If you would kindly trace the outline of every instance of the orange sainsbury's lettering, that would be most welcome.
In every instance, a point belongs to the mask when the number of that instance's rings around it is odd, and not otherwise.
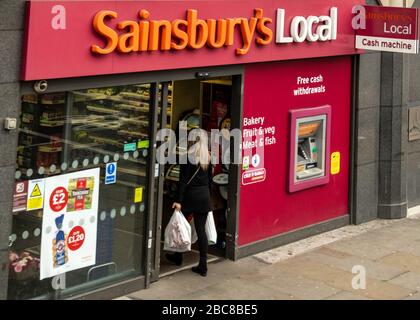
[[[106,38],[107,44],[105,48],[101,48],[97,45],[93,45],[91,48],[92,52],[100,54],[108,54],[114,51],[118,44],[118,35],[116,31],[106,25],[104,21],[107,17],[113,18],[117,18],[117,13],[113,11],[107,10],[102,10],[97,13],[94,18],[93,22],[94,30],[99,34]]]
[[[255,17],[258,19],[257,30],[260,35],[263,37],[259,37],[256,39],[256,43],[260,45],[267,45],[271,43],[273,39],[273,32],[270,28],[266,26],[267,24],[272,23],[272,19],[263,17],[263,10],[261,9],[257,9],[255,10],[256,12]]]
[[[177,39],[179,41],[172,41],[171,46],[172,49],[177,50],[182,50],[186,48],[188,44],[188,33],[180,27],[182,26],[186,29],[188,25],[188,23],[184,20],[178,19],[172,22],[172,34],[173,38]]]
[[[273,39],[273,32],[268,25],[273,20],[264,16],[262,9],[255,9],[253,17],[248,18],[200,19],[197,10],[187,9],[185,19],[165,20],[152,20],[149,10],[141,9],[138,14],[138,21],[126,20],[118,22],[114,21],[118,16],[117,12],[109,10],[101,10],[93,18],[93,30],[106,42],[103,47],[97,44],[91,45],[91,52],[104,55],[117,51],[123,53],[153,51],[184,50],[188,48],[193,51],[206,47],[216,49],[226,46],[233,46],[238,36],[242,41],[235,50],[236,55],[244,55],[248,53],[254,40],[257,45],[264,46],[270,44]]]
[[[140,21],[139,24],[139,34],[142,35],[139,40],[139,51],[147,51],[148,49],[149,35],[149,31],[150,27],[148,21]],[[150,13],[146,10],[141,10],[139,13],[139,17],[142,19],[148,19],[150,15]]]
[[[236,53],[239,55],[242,55],[247,54],[250,48],[256,27],[257,23],[257,19],[255,18],[251,18],[248,25],[248,19],[242,18],[241,21],[241,29],[242,37],[244,45],[242,49],[236,49]]]
[[[242,22],[240,18],[234,18],[232,19],[226,19],[227,21],[227,32],[225,45],[228,46],[232,46],[234,43],[235,26],[238,25],[240,25]]]
[[[207,19],[207,23],[209,30],[209,36],[207,41],[207,45],[211,48],[220,48],[224,45],[226,40],[227,22],[225,19],[220,19],[216,21],[217,20],[211,19]]]
[[[130,31],[120,37],[117,45],[118,51],[123,52],[121,53],[126,53],[139,50],[139,42],[138,38],[139,32],[139,26],[136,22],[132,21],[125,21],[117,24],[118,29],[124,30],[122,29],[128,28],[129,30]]]
[[[187,11],[188,31],[189,39],[188,44],[189,48],[198,49],[202,48],[205,44],[207,40],[208,36],[208,28],[207,23],[203,20],[197,18],[198,14],[196,10],[191,10],[191,9]]]
[[[171,23],[165,19],[160,21],[150,21],[149,46],[149,51],[154,51],[158,50],[159,46],[159,38],[161,42],[160,50],[170,50],[171,46]]]

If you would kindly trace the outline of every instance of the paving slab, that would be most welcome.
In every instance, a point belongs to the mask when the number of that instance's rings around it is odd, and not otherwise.
[[[340,291],[338,293],[328,297],[324,300],[372,300],[367,297],[350,292],[346,291]]]
[[[414,294],[407,296],[409,297],[404,298],[404,300],[420,300],[420,293],[416,293]]]
[[[145,290],[141,290],[130,294],[127,296],[137,299],[145,300],[166,299],[177,299],[186,294],[193,292],[211,285],[212,283],[211,281],[207,282],[203,281],[204,278],[187,270],[178,273],[172,276],[169,276],[161,279],[157,282],[151,284],[149,288]]]
[[[390,266],[373,261],[368,259],[355,256],[350,256],[339,258],[328,255],[323,253],[323,250],[316,250],[305,255],[310,259],[324,264],[326,264],[331,267],[334,267],[344,271],[352,272],[354,266],[362,266],[365,268],[367,276],[378,280],[384,280],[384,281],[392,279],[406,272],[396,267]]]
[[[297,276],[290,273],[284,272],[284,273],[273,275],[266,279],[260,281],[259,283],[268,286],[266,287],[276,288],[291,295],[291,296],[296,297],[299,299],[307,299],[311,300],[318,299],[322,299],[330,296],[339,292],[340,290],[333,287],[329,286],[322,282],[309,279],[301,276]]]
[[[269,299],[283,300],[300,299],[357,300],[376,299],[385,300],[401,299],[420,300],[420,219],[420,215],[401,220],[379,220],[359,226],[348,226],[323,235],[313,237],[234,262],[223,260],[209,264],[209,272],[207,277],[202,277],[187,270],[162,278],[148,289],[135,292],[119,299],[186,299],[190,300],[201,299],[217,300],[222,299],[230,300]],[[356,275],[351,272],[354,265],[360,265],[366,267],[366,288],[357,290],[352,287],[352,281]]]
[[[388,220],[378,219],[359,225],[350,225],[318,235],[314,236],[267,251],[255,255],[254,257],[266,263],[270,264],[286,260],[296,256],[328,244],[333,243],[341,239],[351,238],[356,236],[362,234],[391,225],[396,221]]]
[[[381,258],[377,260],[378,262],[382,263],[399,268],[402,270],[406,271],[410,271],[420,273],[420,257],[415,255],[404,253],[406,252],[396,252],[394,253],[389,255]]]
[[[382,300],[395,299],[402,299],[414,292],[412,290],[388,283],[367,277],[366,280],[366,289],[362,290],[355,290],[352,286],[352,281],[355,275],[350,272],[346,272],[334,267],[329,266],[325,264],[316,262],[306,257],[299,259],[292,259],[285,263],[286,262],[280,264],[279,269],[283,271],[287,271],[293,274],[302,276],[309,279],[325,283],[329,286],[346,291],[352,292],[369,298]],[[275,265],[266,268],[272,270],[277,266]]]
[[[388,282],[399,286],[417,291],[420,291],[420,274],[418,273],[411,272],[407,272],[389,281]]]
[[[352,255],[372,260],[376,260],[389,255],[397,251],[396,250],[392,250],[383,246],[379,244],[374,244],[364,241],[365,242],[355,241],[351,240],[346,240],[337,242],[329,245],[329,248],[339,251],[345,252]]]
[[[127,296],[122,296],[124,297],[121,297],[113,299],[114,300],[129,300],[129,301],[133,300],[133,299]]]
[[[182,297],[181,299],[220,300],[262,300],[260,299],[269,300],[292,300],[296,298],[291,295],[281,291],[277,288],[269,287],[262,284],[238,279],[234,279],[213,285],[194,293],[192,293]]]
[[[185,270],[172,275],[161,278],[158,282],[151,284],[150,288],[133,293],[127,296],[139,299],[181,299],[181,297],[213,285],[220,283],[224,283],[227,281],[240,276],[249,280],[252,276],[253,281],[259,281],[263,276],[256,270],[266,265],[251,257],[235,262],[224,260],[208,264],[208,273],[207,277],[202,277],[194,273],[190,270]],[[164,289],[168,286],[168,290]]]

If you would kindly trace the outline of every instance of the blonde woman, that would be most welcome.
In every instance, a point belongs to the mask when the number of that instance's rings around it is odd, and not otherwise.
[[[173,203],[172,208],[179,210],[187,217],[191,214],[193,214],[196,231],[198,239],[198,244],[200,257],[198,266],[192,268],[192,271],[205,277],[207,274],[207,261],[208,241],[205,228],[208,212],[212,210],[211,205],[210,191],[212,174],[210,154],[208,148],[208,143],[207,134],[201,130],[194,144],[188,150],[188,159],[187,164],[181,164],[180,168],[179,189],[177,201]],[[177,265],[182,265],[183,258],[182,253],[166,254],[167,259]]]

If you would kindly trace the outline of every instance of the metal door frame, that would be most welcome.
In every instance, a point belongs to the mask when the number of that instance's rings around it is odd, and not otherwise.
[[[243,65],[217,68],[197,68],[185,70],[181,70],[177,73],[160,78],[162,86],[162,111],[160,117],[160,123],[166,122],[167,94],[167,84],[172,81],[187,80],[195,79],[204,80],[211,78],[223,76],[232,76],[232,108],[231,113],[232,117],[231,128],[235,128],[242,129],[243,91]],[[228,215],[226,231],[226,241],[225,258],[235,261],[238,257],[237,251],[238,247],[237,241],[238,237],[239,213],[240,167],[239,163],[229,166],[230,185],[229,183]],[[154,262],[147,271],[150,275],[150,280],[145,286],[149,286],[150,282],[158,281],[160,272],[160,241],[162,234],[162,214],[164,169],[164,165],[159,165],[159,175],[156,184],[158,185],[157,192],[154,197],[157,203],[151,225],[153,227],[150,231],[153,235],[154,245],[150,254],[154,257]],[[234,140],[231,138],[231,149],[234,145]],[[156,128],[159,126],[155,123],[152,127]],[[233,160],[233,154],[231,154],[231,160]],[[154,139],[157,137],[155,131]],[[203,79],[202,75],[207,75]]]

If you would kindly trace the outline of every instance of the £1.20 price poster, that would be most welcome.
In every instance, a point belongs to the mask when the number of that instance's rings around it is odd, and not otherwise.
[[[70,271],[90,266],[96,264],[97,221],[100,175],[100,168],[96,168],[47,178],[45,182],[45,188],[44,209],[42,226],[40,279],[52,277]]]

